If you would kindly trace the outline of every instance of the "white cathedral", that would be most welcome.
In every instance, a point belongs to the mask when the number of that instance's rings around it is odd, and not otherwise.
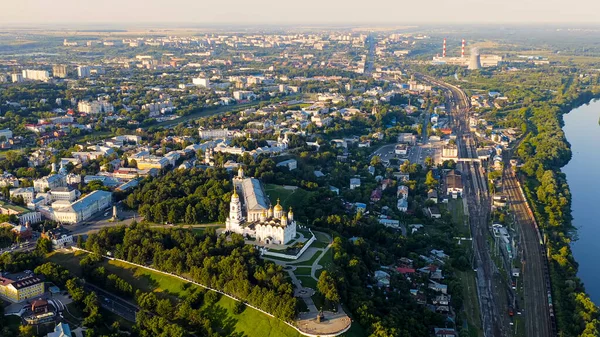
[[[263,190],[259,180],[254,178],[245,178],[241,167],[238,172],[238,176],[233,179],[234,192],[231,198],[229,218],[226,221],[226,230],[255,238],[259,242],[270,244],[287,244],[296,237],[296,223],[293,218],[293,213],[290,207],[287,217],[279,201],[275,207],[271,207],[270,203]]]

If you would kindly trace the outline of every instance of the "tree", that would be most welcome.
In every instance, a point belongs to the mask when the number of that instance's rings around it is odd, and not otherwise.
[[[196,223],[196,212],[194,208],[191,204],[188,204],[186,208],[184,219],[185,223],[189,224],[193,224]]]
[[[40,253],[44,255],[49,254],[52,250],[52,243],[49,239],[45,238],[40,238],[37,242],[35,250]]]
[[[317,285],[318,291],[329,301],[337,304],[340,300],[340,296],[334,279],[329,274],[327,271],[323,271],[319,277]]]
[[[427,157],[426,157],[424,162],[427,167],[430,168],[434,165],[433,158],[429,156]]]
[[[156,313],[161,316],[164,317],[171,317],[173,314],[173,306],[169,299],[161,299],[163,300],[159,300],[156,306]]]
[[[426,179],[425,183],[428,188],[433,188],[438,185],[438,181],[433,177],[433,174],[431,170],[429,171],[428,171],[426,175]]]
[[[32,325],[22,325],[20,326],[19,327],[19,337],[31,337],[35,336],[34,330]]]
[[[381,163],[381,159],[378,155],[374,155],[376,156],[373,156],[370,162],[370,165],[375,167],[376,166],[380,165]]]

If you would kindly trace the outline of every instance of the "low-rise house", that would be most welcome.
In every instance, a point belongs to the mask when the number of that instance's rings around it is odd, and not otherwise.
[[[72,336],[71,330],[68,324],[62,322],[57,325],[56,326],[53,332],[48,333],[46,337],[72,337]]]
[[[435,337],[456,337],[458,336],[455,330],[456,329],[448,328],[434,328],[434,333]]]
[[[434,205],[435,206],[428,207],[428,209],[427,210],[430,217],[436,219],[440,219],[442,215],[441,214],[438,207]]]
[[[409,189],[407,186],[401,185],[399,187],[398,185],[397,196],[397,197],[403,199],[408,199]]]
[[[376,202],[380,201],[382,196],[382,192],[381,189],[377,188],[376,189],[372,191],[370,198],[371,202]]]
[[[463,191],[463,187],[462,176],[455,170],[451,170],[446,176],[446,182],[447,194],[452,196],[455,199],[462,196]]]
[[[428,286],[428,288],[436,292],[444,294],[447,294],[448,290],[448,286],[444,284],[439,283],[435,281],[430,280]]]
[[[430,189],[427,194],[428,201],[429,200],[431,200],[437,204],[438,202],[438,195],[437,190],[433,189]]]
[[[286,167],[291,171],[297,168],[297,160],[295,159],[290,159],[277,163],[276,166],[279,167]]]
[[[399,211],[403,212],[407,212],[408,210],[408,200],[403,198],[399,198],[397,202],[397,207]]]
[[[360,178],[351,178],[350,181],[350,189],[352,190],[357,188],[361,186],[361,182]]]

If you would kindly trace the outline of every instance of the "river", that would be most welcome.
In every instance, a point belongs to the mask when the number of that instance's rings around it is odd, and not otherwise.
[[[572,158],[568,164],[561,170],[566,174],[572,197],[572,206],[573,224],[578,230],[578,240],[571,245],[575,259],[579,264],[579,271],[578,275],[584,283],[587,292],[596,305],[600,305],[600,271],[597,267],[600,259],[600,206],[599,202],[600,179],[596,174],[600,173],[600,153],[598,146],[600,146],[600,127],[599,123],[600,111],[600,100],[596,100],[587,105],[581,106],[564,115],[564,130],[567,140],[571,144]]]

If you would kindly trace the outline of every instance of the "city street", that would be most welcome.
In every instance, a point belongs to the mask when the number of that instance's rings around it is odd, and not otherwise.
[[[67,229],[75,236],[82,234],[97,232],[103,228],[121,225],[128,225],[135,220],[135,221],[139,222],[143,219],[136,213],[138,212],[132,210],[124,211],[120,205],[118,205],[118,211],[119,221],[112,221],[112,207],[97,216],[84,222],[77,224],[63,226]]]
[[[83,286],[88,291],[94,291],[97,293],[99,301],[102,307],[118,315],[131,322],[135,322],[136,314],[139,309],[136,305],[129,302],[100,288],[88,283]]]

